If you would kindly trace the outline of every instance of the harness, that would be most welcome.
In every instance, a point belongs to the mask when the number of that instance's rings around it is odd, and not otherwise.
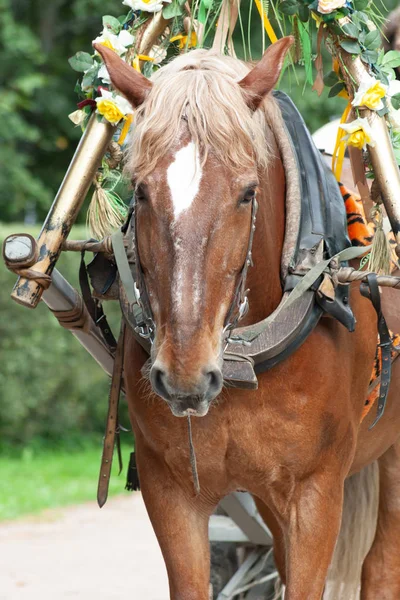
[[[297,178],[293,185],[298,188],[301,206],[296,237],[283,279],[283,298],[276,310],[261,322],[244,327],[237,327],[249,307],[246,286],[248,270],[252,265],[252,248],[256,226],[257,200],[252,200],[250,230],[246,257],[240,273],[231,305],[227,313],[224,330],[223,377],[230,385],[248,389],[257,389],[257,374],[270,369],[292,354],[308,337],[324,313],[338,320],[350,331],[354,331],[355,321],[349,302],[349,283],[338,283],[338,271],[350,260],[365,254],[369,247],[352,247],[347,232],[346,212],[337,182],[316,148],[302,118],[291,100],[281,92],[274,92],[283,116],[287,144],[297,168],[289,176]],[[135,338],[149,355],[156,331],[155,324],[139,256],[137,238],[136,204],[133,198],[125,225],[111,236],[113,256],[110,266],[118,281],[120,304],[124,319],[116,352],[98,493],[99,504],[103,505],[107,496],[108,482],[117,426],[118,404],[123,368],[123,339],[126,325],[130,327]],[[383,364],[377,414],[373,426],[378,422],[384,411],[389,386],[391,369],[391,338],[381,311],[377,275],[368,273],[360,291],[373,302],[378,318],[378,327]],[[134,489],[138,486],[135,456],[133,452],[129,469],[134,479],[127,486]],[[88,271],[96,272],[96,256]],[[110,276],[106,276],[106,286],[110,287]]]
[[[292,186],[298,189],[300,202],[296,236],[288,262],[287,272],[283,274],[284,295],[280,304],[272,314],[259,323],[243,327],[237,325],[249,309],[246,284],[248,270],[252,264],[252,248],[256,226],[257,200],[252,200],[250,231],[246,256],[238,281],[232,302],[226,317],[224,333],[225,345],[223,375],[230,385],[253,389],[257,387],[257,374],[271,368],[292,354],[306,339],[325,312],[336,318],[350,330],[354,330],[354,317],[348,302],[348,285],[334,286],[334,298],[327,298],[320,288],[325,278],[323,272],[331,263],[335,266],[365,253],[365,249],[353,248],[347,234],[346,212],[337,182],[316,148],[301,116],[289,97],[281,92],[273,92],[282,112],[285,136],[296,167],[285,174],[291,181]],[[112,246],[119,276],[119,297],[122,311],[137,340],[149,354],[156,330],[141,265],[137,245],[135,199],[133,199],[125,225],[112,236]]]

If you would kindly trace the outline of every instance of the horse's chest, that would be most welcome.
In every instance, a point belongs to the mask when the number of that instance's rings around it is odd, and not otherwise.
[[[258,485],[264,486],[302,474],[316,460],[316,450],[319,446],[317,433],[313,440],[313,432],[307,431],[302,423],[294,419],[290,420],[284,415],[274,414],[264,406],[260,409],[254,406],[224,402],[212,408],[207,416],[200,419],[192,418],[192,431],[193,443],[200,480],[206,482],[207,488],[223,495],[232,489],[246,489],[255,492]],[[171,473],[179,480],[191,479],[190,445],[186,419],[175,419],[166,414],[161,426],[154,428],[155,423],[153,418],[151,430],[145,436],[168,466]]]

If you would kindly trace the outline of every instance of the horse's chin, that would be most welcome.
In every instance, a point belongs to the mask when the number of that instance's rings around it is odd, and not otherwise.
[[[171,399],[167,403],[172,413],[176,417],[203,417],[207,415],[210,406],[210,402],[206,400],[201,401],[196,403],[196,407],[188,407],[180,401],[175,401]]]

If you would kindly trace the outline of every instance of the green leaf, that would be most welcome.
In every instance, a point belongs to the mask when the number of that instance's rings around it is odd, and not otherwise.
[[[356,39],[358,39],[359,30],[357,26],[353,23],[349,22],[351,23],[346,23],[342,28],[344,33],[351,38]]]
[[[332,70],[323,77],[324,84],[329,87],[331,87],[336,84],[339,80],[339,78],[336,72]]]
[[[309,29],[309,23],[298,22],[298,29],[301,47],[302,49],[302,58],[303,58],[306,77],[306,81],[311,85],[313,84],[312,67],[312,51],[310,34]]]
[[[363,61],[369,64],[375,63],[378,59],[378,53],[374,50],[367,50],[363,52],[362,51],[361,57]]]
[[[351,54],[359,54],[361,53],[361,49],[357,41],[353,40],[350,40],[344,39],[340,41],[340,46],[346,51]]]
[[[391,102],[394,109],[397,110],[400,108],[400,93],[396,94],[391,97]]]
[[[300,4],[298,8],[298,15],[300,20],[305,23],[308,22],[310,14],[309,8],[306,6],[302,4]]]
[[[378,55],[378,59],[377,63],[378,65],[382,65],[382,62],[384,58],[385,54],[384,50],[382,47],[379,51]]]
[[[356,11],[362,11],[366,8],[367,8],[370,2],[370,0],[353,0],[353,5]]]
[[[394,149],[394,154],[396,161],[397,164],[400,165],[400,149]]]
[[[395,73],[393,69],[381,67],[378,72],[379,78],[385,85],[389,85],[390,81],[395,79]]]
[[[100,66],[96,63],[86,72],[82,80],[81,84],[83,89],[86,91],[90,88],[93,87],[94,82],[97,78],[98,73]]]
[[[332,97],[336,96],[345,88],[344,83],[340,81],[341,82],[336,83],[331,89],[328,95],[328,97]]]
[[[382,66],[383,65],[390,68],[395,68],[400,66],[400,52],[398,51],[392,50],[383,55],[381,62]]]
[[[370,18],[368,14],[364,12],[361,11],[357,13],[359,20],[366,25],[368,25]]]
[[[89,53],[85,52],[79,51],[72,57],[67,60],[74,71],[80,72],[84,72],[91,68],[93,64],[93,59]]]
[[[210,9],[212,8],[213,0],[201,0],[200,3],[197,17],[200,23],[204,24],[205,25],[207,20],[207,16],[210,14]]]
[[[129,12],[125,15],[118,17],[118,20],[122,26],[129,22],[130,21],[134,18],[134,15],[133,10],[129,10]]]
[[[121,29],[121,25],[120,21],[116,18],[112,16],[106,15],[107,16],[103,16],[103,27],[111,31],[112,33],[117,34],[119,33]]]
[[[174,1],[169,4],[168,4],[163,8],[162,13],[164,18],[166,19],[170,19],[179,16],[183,14],[183,9],[179,2],[175,0]]]
[[[278,6],[280,12],[287,15],[294,15],[298,13],[299,7],[297,0],[283,0]]]
[[[389,112],[387,107],[385,106],[381,109],[376,111],[376,114],[380,117],[386,116],[385,115]]]
[[[399,148],[400,150],[400,131],[398,131],[392,130],[391,135],[392,144],[395,148]]]
[[[378,30],[374,30],[367,33],[367,34],[365,38],[364,44],[368,50],[370,50],[377,49],[381,44],[381,38],[380,33]]]

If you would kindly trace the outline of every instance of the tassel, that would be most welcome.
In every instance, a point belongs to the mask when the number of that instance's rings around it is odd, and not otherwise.
[[[135,452],[130,453],[130,459],[127,474],[127,479],[125,489],[128,491],[140,491],[140,485],[138,473],[137,469]]]
[[[390,275],[391,271],[391,250],[388,239],[383,228],[383,216],[381,208],[379,205],[375,205],[371,215],[373,223],[377,227],[374,235],[372,247],[368,264],[368,270],[372,271],[378,274],[385,275]]]
[[[122,225],[125,221],[128,211],[127,207],[118,195],[113,191],[104,189],[99,181],[101,176],[98,172],[94,182],[95,189],[89,207],[87,215],[87,225],[93,238],[100,240],[112,233]]]

